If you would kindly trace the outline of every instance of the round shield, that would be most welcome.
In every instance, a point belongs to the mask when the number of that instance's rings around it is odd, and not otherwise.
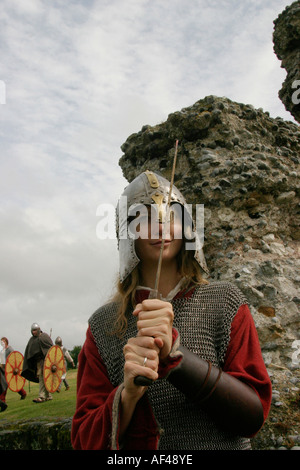
[[[49,349],[44,361],[44,368],[43,372],[44,382],[46,388],[49,393],[54,393],[59,387],[63,373],[65,372],[64,358],[62,349],[59,346],[55,345]]]
[[[10,390],[14,392],[19,392],[24,386],[25,382],[25,378],[21,376],[23,365],[24,356],[18,351],[12,351],[7,358],[5,368],[5,375],[6,381]]]

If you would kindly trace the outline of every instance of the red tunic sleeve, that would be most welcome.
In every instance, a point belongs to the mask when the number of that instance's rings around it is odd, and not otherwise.
[[[120,393],[123,388],[122,384],[115,389],[109,380],[106,368],[102,360],[89,327],[84,345],[80,353],[77,380],[77,397],[76,410],[72,421],[71,440],[74,450],[108,450],[120,448],[118,436],[119,424],[119,415]],[[159,436],[159,430],[148,401],[145,394],[137,405],[130,424],[126,433],[127,438],[122,444],[122,449],[129,450],[143,449],[148,450],[156,449]]]
[[[108,379],[106,369],[100,359],[99,353],[91,333],[88,328],[85,342],[78,358],[79,362],[77,381],[77,397],[76,410],[72,422],[71,440],[73,448],[77,450],[84,450],[109,449],[110,445],[109,436],[111,435],[112,419],[112,408],[116,390],[112,385]]]
[[[264,422],[268,415],[271,405],[272,391],[271,382],[265,365],[262,357],[260,345],[257,332],[255,326],[251,313],[247,305],[242,305],[239,309],[231,325],[231,339],[226,354],[223,370],[229,374],[244,382],[253,388],[259,397],[263,406]]]

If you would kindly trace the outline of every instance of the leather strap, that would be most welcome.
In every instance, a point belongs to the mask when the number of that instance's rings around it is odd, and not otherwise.
[[[183,393],[191,401],[198,405],[202,406],[222,429],[229,431],[242,436],[248,437],[254,434],[259,430],[263,423],[263,410],[261,402],[255,391],[249,386],[228,374],[217,367],[212,365],[183,346],[178,347],[183,354],[182,360],[178,366],[172,370],[167,379],[170,383]]]

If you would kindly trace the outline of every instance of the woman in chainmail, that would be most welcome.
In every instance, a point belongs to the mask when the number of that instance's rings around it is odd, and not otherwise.
[[[76,410],[72,425],[72,444],[75,449],[148,450],[239,450],[251,448],[250,440],[261,428],[269,412],[271,397],[271,384],[262,357],[256,329],[245,297],[235,285],[225,282],[210,282],[206,280],[207,267],[198,234],[194,227],[191,213],[181,193],[173,186],[171,196],[171,213],[165,205],[171,186],[166,179],[152,172],[144,172],[129,184],[120,198],[117,213],[117,230],[120,259],[119,281],[115,297],[90,316],[86,339],[80,354],[79,361]],[[157,296],[156,283],[160,253],[162,258]],[[168,222],[169,229],[164,231]]]

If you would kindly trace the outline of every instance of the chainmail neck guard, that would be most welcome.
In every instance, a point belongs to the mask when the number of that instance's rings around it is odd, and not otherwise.
[[[177,298],[171,301],[174,311],[174,326],[179,332],[181,344],[202,358],[211,361],[213,365],[222,367],[230,339],[231,323],[240,306],[248,302],[238,288],[229,283],[216,282],[197,287],[190,298]],[[147,393],[154,415],[161,430],[159,445],[159,450],[237,450],[250,449],[250,440],[221,431],[201,407],[191,403],[174,387],[166,380],[158,380],[148,389]],[[111,383],[117,388],[123,381],[123,374],[124,362],[123,349],[129,338],[137,335],[136,318],[128,311],[128,327],[125,335],[121,340],[110,333],[116,315],[117,304],[111,303],[105,305],[96,311],[89,319],[89,324],[100,355],[106,366]]]

